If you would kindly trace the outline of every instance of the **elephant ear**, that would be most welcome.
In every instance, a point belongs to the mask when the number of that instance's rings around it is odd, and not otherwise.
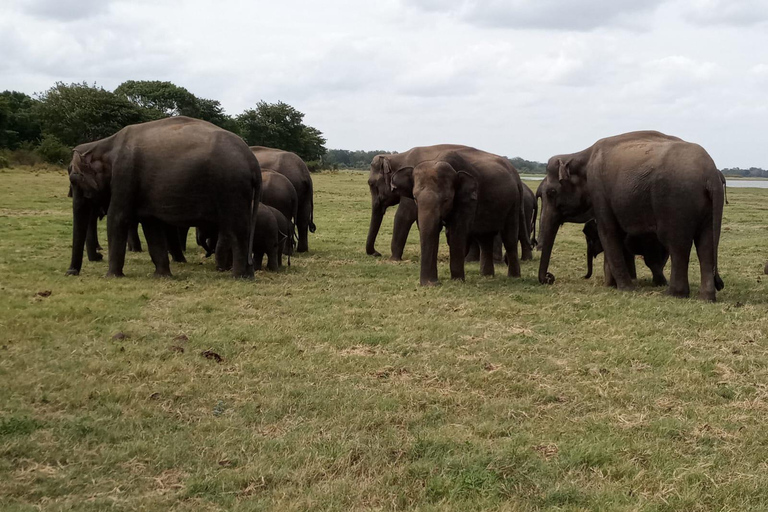
[[[564,162],[560,159],[558,159],[559,169],[559,181],[569,180],[571,176],[570,167],[571,159],[567,160]]]
[[[478,197],[478,186],[477,181],[474,176],[465,171],[458,171],[455,180],[455,189],[454,204],[458,207],[466,207],[472,205],[473,209],[476,204]]]
[[[391,174],[390,183],[391,190],[396,193],[406,197],[413,198],[413,188],[414,184],[413,177],[413,167],[405,167],[399,169]]]

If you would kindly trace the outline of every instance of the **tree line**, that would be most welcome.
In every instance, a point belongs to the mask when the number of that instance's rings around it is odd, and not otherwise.
[[[121,83],[113,92],[84,82],[68,84],[59,82],[49,89],[33,97],[18,91],[0,92],[0,163],[7,165],[9,159],[21,164],[37,159],[59,164],[69,161],[71,149],[79,144],[110,136],[127,125],[180,115],[202,119],[240,135],[248,144],[275,147],[296,153],[304,160],[319,166],[326,152],[325,139],[321,131],[304,123],[304,114],[284,102],[270,103],[262,101],[234,117],[226,114],[219,101],[196,96],[185,88],[166,81],[128,81]]]

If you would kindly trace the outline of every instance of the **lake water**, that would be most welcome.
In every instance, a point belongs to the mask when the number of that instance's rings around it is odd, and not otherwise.
[[[727,181],[727,188],[755,188],[768,189],[768,180],[742,180],[744,179],[737,180],[733,179]],[[540,176],[520,176],[524,180],[536,181],[540,181],[544,178]]]

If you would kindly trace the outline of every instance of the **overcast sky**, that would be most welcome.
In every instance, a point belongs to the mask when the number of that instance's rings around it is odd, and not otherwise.
[[[262,100],[287,102],[306,114],[305,121],[325,133],[330,148],[405,150],[413,146],[452,142],[466,144],[497,153],[543,161],[553,154],[582,150],[601,137],[638,129],[656,129],[704,145],[720,167],[768,167],[768,0],[273,0],[269,1],[201,0],[1,0],[0,5],[0,88],[36,93],[58,82],[89,81],[111,90],[125,80],[169,80],[200,96],[220,100],[228,113],[234,115]]]

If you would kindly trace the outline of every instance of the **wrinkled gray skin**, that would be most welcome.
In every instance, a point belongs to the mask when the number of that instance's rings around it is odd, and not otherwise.
[[[539,282],[547,284],[554,283],[554,276],[547,271],[558,228],[565,221],[595,219],[609,272],[606,277],[606,286],[614,281],[620,290],[631,290],[634,286],[625,255],[624,244],[627,236],[655,235],[671,257],[671,274],[667,293],[677,297],[689,297],[688,268],[692,244],[696,244],[701,270],[700,298],[710,301],[716,300],[716,291],[724,287],[717,270],[717,257],[724,200],[721,176],[710,156],[700,146],[655,131],[642,131],[602,139],[581,152],[554,156],[548,162],[546,179],[541,183],[542,215],[540,234],[542,250],[539,272]]]
[[[467,241],[470,236],[477,238],[481,248],[481,275],[494,275],[493,239],[500,231],[508,257],[508,276],[520,277],[519,258],[517,248],[519,229],[524,224],[523,205],[523,185],[515,169],[507,159],[466,146],[416,148],[405,153],[418,152],[432,155],[431,159],[415,159],[422,162],[413,166],[401,163],[409,157],[382,155],[375,157],[372,166],[381,166],[386,185],[399,195],[413,199],[417,205],[421,247],[420,285],[438,285],[437,264],[437,252],[440,233],[444,225],[450,252],[451,278],[463,280]],[[376,184],[371,187],[374,203],[377,198],[373,195]]]
[[[410,230],[417,221],[418,213],[415,202],[407,197],[401,197],[386,187],[383,173],[377,157],[387,157],[401,165],[415,165],[441,151],[465,146],[445,144],[425,147],[418,147],[401,154],[384,154],[374,157],[370,169],[368,182],[372,200],[371,218],[366,244],[366,254],[381,258],[381,253],[375,249],[375,242],[387,209],[392,206],[398,205],[393,224],[393,233],[390,246],[391,252],[390,261],[401,261]],[[537,206],[535,198],[529,188],[525,187],[530,194],[525,195],[526,218],[529,234],[535,228],[536,216],[533,211]],[[467,262],[480,261],[480,250],[478,241],[472,238],[468,245]],[[524,229],[520,228],[522,260],[532,259],[531,247],[524,240]],[[499,262],[503,261],[501,236],[499,234],[494,243],[494,261]],[[532,211],[529,216],[529,206]]]
[[[288,178],[296,191],[298,203],[295,223],[298,231],[298,241],[297,252],[308,252],[308,232],[314,233],[316,229],[313,218],[313,185],[310,172],[303,160],[297,154],[286,151],[259,146],[250,146],[252,151],[259,161],[261,167],[274,171]]]
[[[286,253],[285,248],[292,248],[293,240],[291,229],[293,225],[278,209],[262,203],[256,215],[255,231],[253,243],[254,263],[255,270],[262,270],[264,254],[267,256],[267,271],[277,271],[282,265],[282,255]],[[206,257],[211,256],[217,245],[217,235],[215,230],[208,230],[204,228],[197,228],[197,243],[206,250]],[[230,269],[219,266],[217,261],[217,269],[222,272]]]
[[[75,147],[71,164],[70,182],[73,186],[74,222],[73,247],[82,247],[90,216],[84,214],[80,197],[108,206],[107,214],[109,249],[109,267],[107,276],[122,277],[129,229],[138,222],[142,224],[149,251],[158,276],[170,275],[166,226],[207,226],[217,230],[222,243],[217,244],[217,260],[231,258],[234,277],[250,278],[254,275],[250,257],[253,234],[253,225],[261,194],[261,174],[258,162],[248,147],[238,136],[204,121],[179,116],[126,127],[110,137]]]
[[[669,256],[665,248],[653,234],[636,236],[628,236],[624,243],[625,256],[631,278],[637,279],[634,255],[642,255],[645,263],[652,273],[654,286],[666,286],[667,282],[663,271]],[[593,218],[584,225],[583,231],[587,244],[587,274],[583,277],[588,280],[592,275],[594,258],[604,251],[599,238],[597,224]],[[604,272],[610,272],[609,268],[605,267]],[[615,282],[610,276],[607,280]]]
[[[286,255],[291,255],[293,250],[293,239],[295,231],[294,227],[298,213],[298,197],[295,189],[289,179],[281,174],[262,167],[262,204],[270,206],[278,210],[288,221],[291,225],[283,230],[286,233],[290,233],[291,242],[285,244],[284,250]]]

